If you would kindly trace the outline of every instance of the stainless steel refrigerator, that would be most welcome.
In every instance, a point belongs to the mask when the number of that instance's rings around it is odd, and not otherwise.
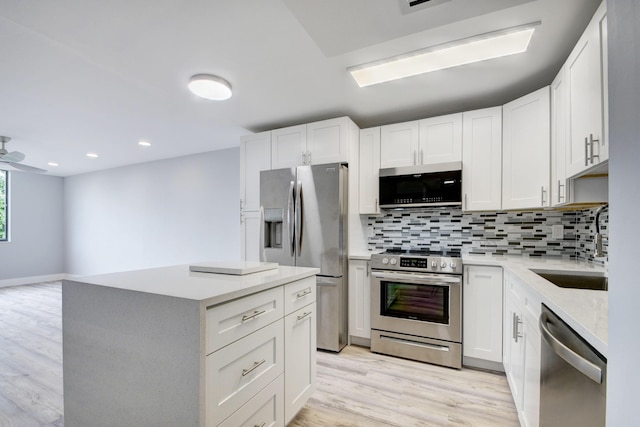
[[[317,278],[317,348],[338,352],[345,346],[347,339],[347,309],[348,305],[347,266],[347,227],[348,169],[344,164],[326,164],[265,171],[260,172],[261,234],[260,260],[287,265],[321,268]]]

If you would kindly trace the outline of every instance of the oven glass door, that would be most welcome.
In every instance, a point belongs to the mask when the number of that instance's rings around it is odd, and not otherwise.
[[[380,315],[429,322],[448,325],[450,314],[449,310],[450,304],[450,286],[408,283],[392,280],[380,280],[381,299]]]

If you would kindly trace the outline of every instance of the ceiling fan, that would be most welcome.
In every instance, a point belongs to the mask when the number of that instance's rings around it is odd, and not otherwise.
[[[47,172],[46,170],[35,167],[30,166],[20,163],[24,160],[25,156],[23,153],[15,151],[11,152],[8,152],[5,147],[5,144],[9,142],[12,139],[10,137],[0,136],[0,143],[2,144],[2,148],[0,148],[0,163],[5,163],[14,168],[27,172],[42,173]]]

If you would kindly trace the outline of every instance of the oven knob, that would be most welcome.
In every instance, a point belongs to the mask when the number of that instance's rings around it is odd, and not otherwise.
[[[431,267],[435,269],[436,267],[437,269],[437,263],[436,261],[432,261],[431,263]]]
[[[382,259],[382,263],[385,265],[389,263],[389,259],[385,257],[385,258]]]
[[[455,262],[452,262],[451,261],[450,266],[452,269],[456,269],[457,265]]]
[[[397,263],[397,259],[393,258],[390,259],[390,264],[392,265],[396,265]]]
[[[447,267],[447,265],[445,261],[442,261],[440,265],[441,268],[443,269]]]

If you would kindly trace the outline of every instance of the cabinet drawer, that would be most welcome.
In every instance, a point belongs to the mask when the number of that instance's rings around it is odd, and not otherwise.
[[[209,354],[283,317],[283,292],[281,287],[278,287],[210,308],[206,311],[206,354]]]
[[[284,288],[284,308],[285,316],[315,301],[316,299],[316,281],[315,276],[286,284]]]
[[[283,400],[284,380],[282,374],[277,379],[268,385],[249,401],[218,426],[221,427],[253,427],[258,426],[271,427],[284,425],[284,418],[283,414],[284,410]]]
[[[206,413],[207,427],[214,427],[228,417],[267,385],[283,373],[284,367],[284,321],[281,319],[230,345],[206,357]]]

